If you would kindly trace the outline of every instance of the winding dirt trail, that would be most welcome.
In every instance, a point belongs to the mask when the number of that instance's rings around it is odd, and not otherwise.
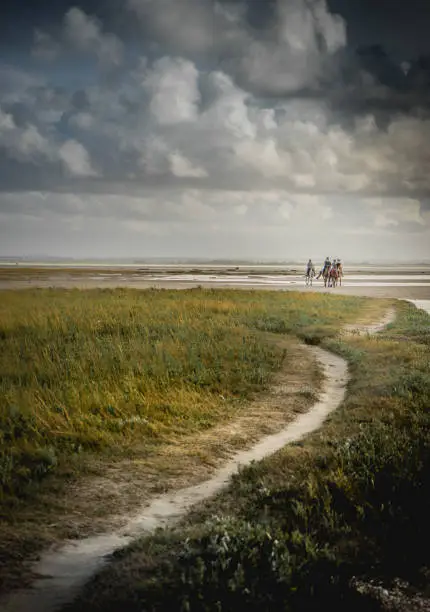
[[[324,381],[320,399],[305,413],[300,415],[279,432],[266,436],[250,448],[236,453],[208,479],[201,483],[155,497],[149,505],[145,505],[137,514],[127,517],[127,524],[122,529],[64,544],[59,550],[45,553],[33,569],[39,577],[33,584],[32,588],[14,592],[0,600],[0,610],[7,612],[53,612],[73,600],[83,586],[107,561],[108,555],[132,542],[136,538],[157,528],[173,524],[186,514],[193,505],[214,495],[227,485],[229,480],[241,467],[270,455],[279,450],[287,444],[297,441],[320,428],[329,413],[336,409],[344,399],[348,377],[347,361],[318,347],[308,347],[324,370]],[[353,333],[374,333],[382,330],[395,317],[394,309],[387,312],[383,320],[372,326],[350,326],[346,331]]]
[[[355,334],[364,335],[368,334],[371,335],[383,331],[384,328],[395,320],[396,314],[395,308],[391,306],[386,312],[382,319],[374,323],[370,324],[350,324],[345,326],[341,334]]]

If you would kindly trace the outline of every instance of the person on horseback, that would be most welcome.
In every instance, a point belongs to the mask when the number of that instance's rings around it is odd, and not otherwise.
[[[331,262],[329,270],[331,275],[337,274],[338,267],[337,266],[337,258],[333,258],[332,262]]]
[[[313,263],[311,259],[309,259],[309,260],[306,267],[305,282],[306,286],[312,286],[313,277],[315,276],[315,268]]]
[[[315,272],[314,264],[310,258],[307,264],[306,271],[306,276],[309,276],[312,270],[314,274]]]
[[[318,279],[322,276],[323,276],[326,271],[330,268],[331,262],[330,258],[328,257],[326,257],[323,266],[318,275],[317,278]]]
[[[327,286],[330,287],[335,287],[337,283],[338,277],[337,259],[333,258],[332,262],[329,265],[327,277]]]

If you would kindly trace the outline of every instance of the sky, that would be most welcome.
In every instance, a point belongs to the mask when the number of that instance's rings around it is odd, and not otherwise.
[[[80,258],[163,257],[290,259],[341,257],[346,261],[381,260],[430,261],[430,2],[425,0],[64,0],[19,0],[3,2],[0,12],[0,256],[43,255]]]

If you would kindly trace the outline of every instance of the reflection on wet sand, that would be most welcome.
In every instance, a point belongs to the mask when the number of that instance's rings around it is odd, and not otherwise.
[[[0,289],[23,289],[43,287],[80,288],[84,289],[99,288],[132,287],[138,289],[154,288],[167,289],[188,289],[193,287],[279,290],[283,291],[300,290],[380,297],[397,297],[405,299],[430,299],[430,266],[367,266],[346,268],[341,287],[334,289],[324,288],[322,280],[314,281],[313,287],[305,287],[305,278],[299,266],[220,266],[153,265],[144,267],[128,266],[83,266],[79,267],[17,266],[0,266]]]

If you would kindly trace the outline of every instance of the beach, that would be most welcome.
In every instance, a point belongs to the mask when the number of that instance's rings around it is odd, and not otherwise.
[[[56,266],[39,264],[31,266],[26,265],[0,266],[0,290],[44,288],[52,287],[69,289],[76,288],[82,289],[128,287],[139,289],[188,289],[197,287],[287,291],[302,291],[373,297],[424,300],[430,299],[430,265],[412,266],[366,266],[346,267],[341,286],[334,288],[324,288],[323,280],[314,280],[312,287],[305,287],[304,274],[298,265],[285,266],[275,265],[249,265],[245,266],[223,265],[178,265],[70,266]]]

